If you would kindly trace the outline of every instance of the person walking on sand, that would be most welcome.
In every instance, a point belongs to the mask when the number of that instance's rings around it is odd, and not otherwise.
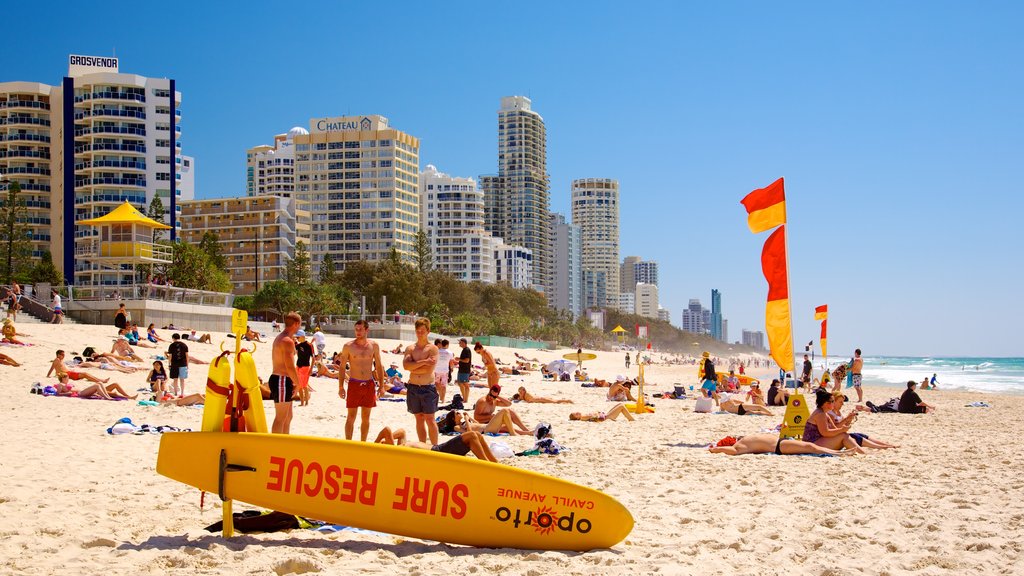
[[[470,378],[472,371],[472,353],[465,338],[460,338],[459,343],[461,350],[458,361],[457,380],[461,394],[465,403],[469,403]]]
[[[859,348],[855,350],[855,356],[851,364],[852,382],[858,396],[857,402],[862,404],[863,400],[862,377],[863,364],[862,353]]]
[[[272,355],[273,374],[267,379],[275,409],[275,416],[272,427],[272,433],[289,434],[292,417],[292,403],[295,386],[299,379],[295,361],[296,353],[294,335],[298,330],[301,322],[301,317],[295,312],[290,312],[285,318],[284,330],[273,340]]]
[[[626,351],[625,358],[625,368],[628,370],[630,367],[630,354]]]
[[[495,362],[493,355],[489,351],[485,349],[482,343],[476,341],[474,348],[474,350],[480,355],[485,367],[489,388],[498,385],[500,374]]]
[[[450,367],[453,356],[445,344],[446,340],[440,339],[435,339],[434,344],[438,349],[438,359],[434,369],[434,381],[438,392],[440,404],[445,402],[446,392]]]
[[[64,319],[64,315],[61,304],[61,298],[56,289],[51,289],[52,305],[54,315],[50,323],[63,324]]]
[[[339,398],[346,400],[347,416],[345,424],[345,439],[352,440],[355,421],[358,411],[361,417],[360,426],[361,441],[366,441],[369,433],[371,411],[376,405],[376,399],[383,394],[387,388],[379,345],[368,338],[369,324],[364,318],[355,322],[355,339],[344,345],[341,354],[339,376]],[[348,383],[347,393],[345,387],[346,378]],[[346,364],[351,368],[346,370]]]
[[[426,442],[428,438],[432,446],[437,444],[438,430],[434,415],[437,410],[439,397],[434,382],[434,370],[438,357],[438,348],[428,341],[431,321],[427,318],[418,318],[414,323],[417,341],[405,349],[402,367],[410,371],[409,380],[406,386],[407,392],[407,411],[415,416],[417,436],[420,442]]]

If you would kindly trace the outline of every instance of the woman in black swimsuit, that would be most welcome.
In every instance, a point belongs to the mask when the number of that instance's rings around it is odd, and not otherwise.
[[[712,446],[709,450],[713,453],[723,453],[729,455],[755,454],[774,453],[779,455],[808,454],[848,455],[850,454],[822,447],[812,443],[793,439],[783,439],[774,434],[753,434],[737,438],[734,443],[720,441],[717,446]]]

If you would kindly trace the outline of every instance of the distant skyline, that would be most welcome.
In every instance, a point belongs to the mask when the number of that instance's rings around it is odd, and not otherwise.
[[[501,96],[527,95],[546,122],[552,210],[569,216],[570,182],[578,178],[613,178],[620,183],[620,253],[659,262],[659,298],[677,326],[690,297],[709,305],[712,289],[719,289],[732,341],[745,329],[762,330],[766,285],[758,265],[764,236],[748,232],[741,197],[781,176],[786,178],[794,342],[798,350],[819,333],[813,307],[829,304],[829,350],[838,359],[861,347],[866,355],[1024,356],[1017,332],[1024,323],[1019,252],[1024,243],[1021,159],[1024,155],[1024,116],[1021,105],[1024,6],[1017,2],[705,3],[650,2],[630,6],[609,2],[430,3],[397,1],[383,11],[374,3],[176,3],[171,27],[166,6],[110,1],[98,11],[63,2],[46,11],[27,2],[4,6],[10,22],[34,22],[31,46],[23,34],[0,35],[0,81],[22,80],[56,84],[66,72],[67,54],[118,55],[122,72],[175,79],[182,94],[182,153],[195,157],[197,198],[245,194],[245,150],[318,116],[381,114],[396,128],[421,138],[420,162],[457,177],[497,173],[497,113]]]

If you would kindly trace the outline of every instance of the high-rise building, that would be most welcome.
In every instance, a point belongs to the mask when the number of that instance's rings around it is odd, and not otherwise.
[[[634,264],[634,275],[635,281],[649,284],[658,285],[658,265],[656,261],[639,261]]]
[[[707,333],[707,323],[705,319],[705,313],[710,314],[701,304],[699,299],[690,299],[687,309],[683,310],[681,321],[681,329],[695,334],[703,334]]]
[[[420,199],[420,224],[429,237],[434,266],[464,281],[478,281],[491,283],[496,282],[494,252],[498,240],[485,231],[483,222],[484,210],[483,195],[472,178],[456,177],[439,172],[435,166],[427,165],[420,175],[419,181]]]
[[[292,198],[268,195],[225,198],[197,200],[182,203],[182,239],[197,245],[208,231],[215,233],[226,263],[226,269],[234,286],[233,294],[251,295],[267,283],[276,280],[284,280],[287,263],[295,257],[295,247],[300,240],[309,245],[309,216],[296,209],[296,201]]]
[[[711,297],[712,304],[711,306],[710,329],[711,336],[715,339],[721,341],[723,340],[721,301],[721,294],[717,289],[713,289]]]
[[[498,174],[479,177],[484,192],[485,210],[485,226],[488,232],[509,244],[525,247],[532,255],[532,286],[544,291],[550,305],[554,300],[554,286],[552,281],[551,248],[549,236],[549,178],[546,168],[546,128],[542,117],[531,109],[531,100],[523,96],[502,97],[498,118]]]
[[[637,283],[635,290],[635,313],[642,316],[650,318],[658,318],[658,311],[659,307],[658,300],[658,286],[651,284]]]
[[[635,274],[635,264],[641,261],[640,256],[628,256],[624,258],[620,268],[620,284],[619,289],[621,293],[633,293],[637,280]]]
[[[618,304],[620,272],[619,255],[619,185],[616,180],[600,178],[573,179],[571,187],[572,223],[580,227],[582,240],[582,261],[583,270],[603,274],[605,279],[605,297],[601,299],[593,295],[584,296],[586,301],[595,302],[597,306],[615,308]]]
[[[607,287],[607,276],[605,271],[589,270],[582,267],[582,284],[583,304],[585,309],[589,310],[606,308],[608,296]]]
[[[194,159],[181,155],[181,97],[173,79],[144,77],[120,72],[118,58],[70,55],[67,74],[57,86],[17,81],[0,83],[0,171],[5,179],[20,182],[26,202],[34,256],[49,248],[56,264],[71,284],[133,283],[132,271],[75,258],[77,254],[85,256],[100,241],[98,228],[76,227],[76,221],[102,216],[126,201],[145,213],[154,197],[160,197],[165,211],[164,222],[172,226],[170,237],[178,235],[179,201],[192,199]]]
[[[667,322],[671,322],[670,310],[663,308],[659,307],[658,312],[658,319]]]
[[[757,350],[764,350],[764,333],[761,331],[742,330],[741,337],[741,343],[744,345],[749,346]]]
[[[634,292],[620,292],[619,297],[618,310],[623,313],[630,314],[635,314],[636,312],[635,285],[634,287]]]
[[[728,342],[728,320],[723,318],[722,323],[722,332],[721,341]]]
[[[295,182],[294,173],[295,155],[294,140],[295,136],[308,135],[308,131],[301,127],[294,127],[284,134],[274,136],[274,145],[261,145],[248,149],[246,155],[246,192],[248,196],[275,195],[285,197],[291,197],[294,191]]]
[[[564,215],[552,212],[550,216],[551,222],[550,236],[552,240],[553,281],[555,294],[554,303],[555,308],[568,311],[575,317],[579,316],[583,310],[582,285],[581,235],[579,227],[573,224],[567,223]]]
[[[499,239],[494,251],[496,281],[506,283],[515,288],[534,288],[531,283],[533,269],[533,256],[529,249],[519,246],[506,244]]]
[[[320,264],[329,253],[338,270],[343,270],[348,262],[361,261],[377,262],[386,259],[394,247],[402,261],[414,262],[416,236],[419,230],[419,139],[391,127],[382,115],[364,116],[315,118],[310,120],[308,134],[296,134],[293,139],[295,147],[295,196],[298,208],[311,213],[311,255],[314,274],[318,274]]]

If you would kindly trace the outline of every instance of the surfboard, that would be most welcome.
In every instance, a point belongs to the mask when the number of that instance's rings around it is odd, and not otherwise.
[[[324,438],[253,433],[192,432],[163,434],[157,462],[157,473],[222,497],[327,522],[417,538],[481,547],[579,551],[612,547],[626,538],[635,523],[629,511],[615,499],[594,489],[530,471],[475,459],[411,448]]]
[[[591,353],[568,353],[563,355],[563,359],[579,362],[587,361],[596,359],[598,355]]]

